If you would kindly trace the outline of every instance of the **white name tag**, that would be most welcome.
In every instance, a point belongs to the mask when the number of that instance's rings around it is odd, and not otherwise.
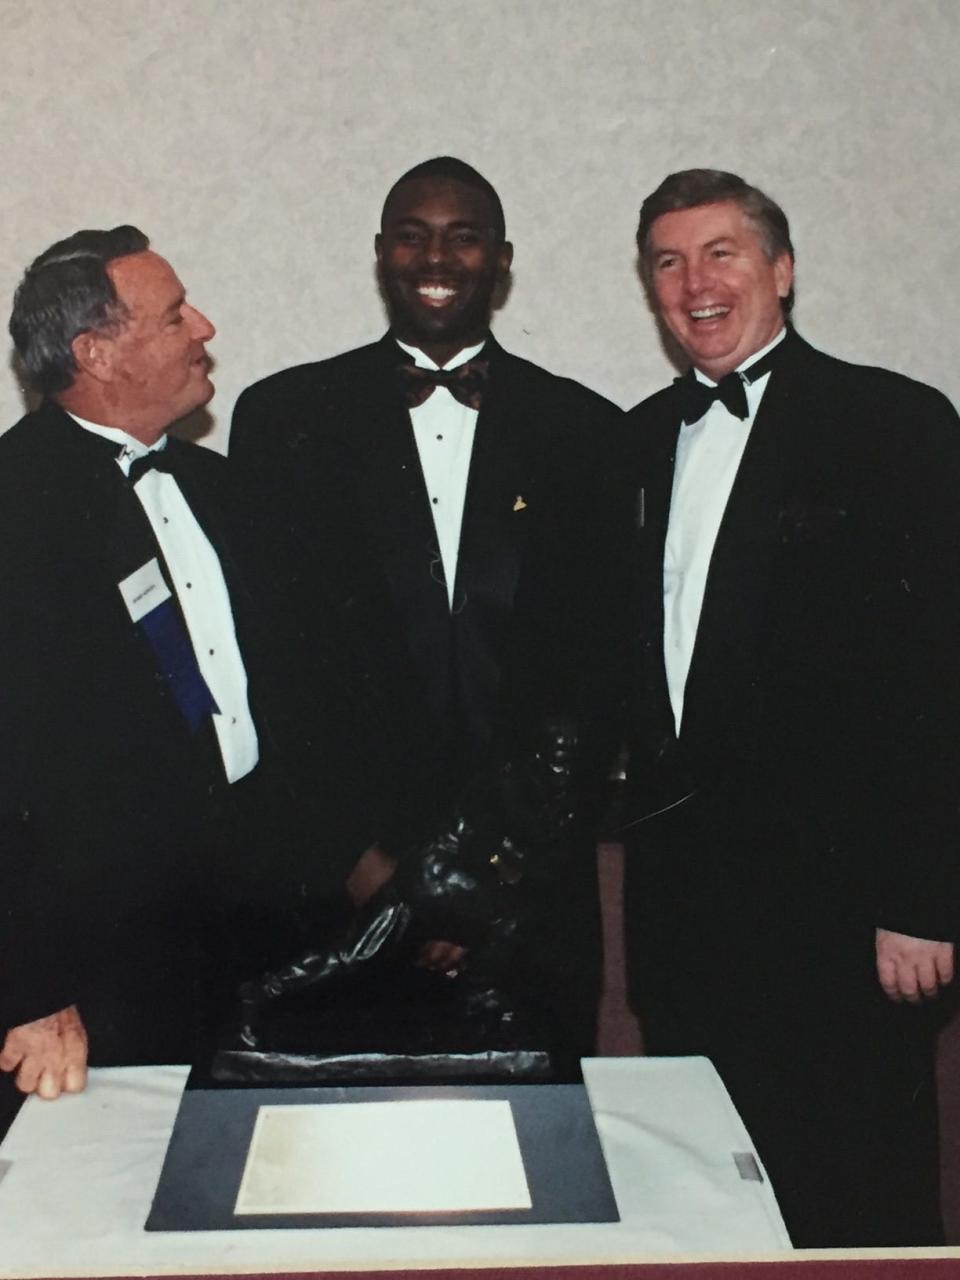
[[[119,582],[118,586],[132,620],[135,624],[164,601],[171,597],[171,593],[161,573],[157,559],[153,558],[140,568]]]

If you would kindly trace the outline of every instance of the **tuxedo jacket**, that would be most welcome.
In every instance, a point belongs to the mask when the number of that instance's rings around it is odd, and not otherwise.
[[[585,388],[507,353],[489,336],[481,357],[490,361],[489,383],[479,412],[466,492],[452,611],[409,414],[395,384],[395,369],[403,358],[389,333],[381,341],[328,360],[280,372],[243,392],[234,414],[230,458],[243,470],[274,530],[274,571],[304,612],[307,648],[333,627],[353,657],[352,702],[365,727],[369,766],[378,772],[380,838],[391,845],[416,832],[493,752],[510,752],[540,715],[559,709],[579,713],[600,757],[613,735],[609,704],[621,695],[608,654],[615,631],[606,615],[616,604],[612,554],[623,510],[618,470],[621,411]]]
[[[309,670],[312,650],[325,640],[350,658],[345,688],[362,743],[377,841],[395,853],[431,834],[469,778],[491,758],[513,756],[543,716],[561,711],[578,717],[590,785],[601,779],[618,744],[614,705],[624,697],[614,658],[623,632],[615,617],[623,597],[614,561],[626,543],[620,411],[583,387],[509,354],[488,337],[481,358],[490,360],[489,379],[478,416],[466,491],[452,610],[410,417],[394,379],[401,352],[389,334],[376,344],[274,375],[244,392],[236,407],[230,452],[259,501],[274,573],[301,614],[304,652],[297,669]],[[547,1019],[564,1073],[592,1049],[600,960],[592,785],[583,786],[579,825],[545,857],[528,866],[523,885],[525,928],[513,979]],[[304,717],[317,715],[307,679],[304,683]]]
[[[254,861],[260,856],[283,878],[283,805],[278,805],[269,847],[258,852],[251,839],[248,866],[237,860],[218,869],[206,861],[205,844],[216,844],[216,807],[228,790],[211,726],[199,735],[190,734],[141,629],[131,621],[117,582],[159,550],[142,510],[104,441],[79,427],[60,408],[47,403],[0,438],[0,663],[3,671],[0,812],[4,848],[0,874],[0,1025],[16,1025],[77,1002],[90,1020],[121,969],[153,977],[143,988],[128,982],[124,998],[148,1005],[176,959],[183,961],[177,980],[191,981],[188,931],[181,928],[199,897],[227,890],[239,906],[247,874],[264,879]],[[171,439],[167,447],[178,455],[177,482],[218,555],[227,583],[260,741],[261,763],[250,778],[281,774],[275,747],[286,720],[267,661],[280,621],[259,597],[254,601],[240,554],[249,521],[231,488],[226,461],[209,451]],[[128,1011],[114,1009],[110,1016],[123,1023]],[[251,792],[247,778],[235,786]],[[90,1025],[93,1054],[99,1047]]]
[[[791,330],[763,396],[716,540],[687,684],[679,738],[674,730],[663,663],[663,555],[680,418],[677,388],[662,390],[629,413],[637,490],[634,577],[638,592],[639,674],[632,717],[632,779],[628,919],[640,920],[632,944],[641,968],[662,940],[657,914],[676,925],[676,902],[696,903],[690,923],[711,918],[775,941],[791,929],[830,945],[862,944],[870,966],[875,925],[934,940],[954,938],[960,896],[957,783],[960,772],[960,577],[955,571],[960,551],[960,435],[956,413],[942,394],[893,372],[851,365],[817,352]]]

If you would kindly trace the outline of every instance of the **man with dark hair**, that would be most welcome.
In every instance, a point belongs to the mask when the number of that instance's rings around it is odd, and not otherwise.
[[[369,773],[376,780],[378,841],[357,864],[349,889],[360,901],[392,873],[395,853],[424,836],[471,776],[490,759],[510,755],[544,715],[558,710],[578,714],[596,775],[605,770],[613,717],[603,717],[617,684],[606,657],[604,617],[612,598],[609,576],[617,510],[611,467],[620,412],[590,391],[505,352],[488,331],[491,309],[508,276],[513,256],[499,199],[488,181],[461,160],[440,156],[405,173],[388,193],[374,247],[391,329],[378,343],[330,359],[281,372],[246,390],[234,413],[231,457],[245,472],[262,506],[282,527],[274,564],[300,606],[306,634],[320,634],[332,613],[342,618],[352,634],[354,701],[365,718]],[[574,834],[559,852],[550,876],[532,887],[541,921],[540,947],[531,949],[531,984],[550,1008],[570,1056],[591,1049],[598,970],[596,883],[588,806]],[[426,959],[446,967],[459,961],[458,949],[436,945]]]
[[[384,215],[406,184],[416,181],[433,180],[456,182],[472,188],[484,196],[488,206],[495,243],[503,244],[506,240],[505,216],[499,195],[491,183],[473,167],[457,158],[450,156],[439,156],[420,163],[401,175],[388,192],[384,202]]]
[[[960,695],[954,669],[960,634],[960,594],[950,570],[960,552],[960,435],[955,411],[940,393],[887,370],[854,366],[815,351],[785,322],[793,289],[793,253],[786,216],[768,197],[730,173],[694,170],[672,175],[643,203],[638,238],[643,274],[661,322],[693,366],[686,375],[633,410],[637,496],[640,682],[631,753],[626,906],[632,993],[652,1053],[708,1055],[724,1078],[766,1165],[796,1246],[913,1245],[939,1240],[933,1011],[924,1004],[951,980],[959,887],[956,789]]]
[[[15,297],[10,329],[27,379],[46,399],[0,439],[0,718],[3,722],[0,799],[4,846],[0,870],[0,995],[1,1069],[15,1074],[19,1089],[49,1098],[84,1087],[87,1038],[93,1062],[189,1061],[194,1049],[199,913],[208,911],[215,933],[220,922],[262,910],[240,850],[249,847],[272,790],[263,750],[277,737],[280,703],[268,730],[260,711],[270,686],[260,625],[281,626],[278,615],[264,619],[247,598],[249,583],[237,559],[248,523],[222,457],[166,436],[168,426],[210,400],[209,321],[189,303],[175,272],[134,227],[81,232],[47,249],[28,269]],[[288,869],[283,825],[271,826],[271,874],[275,888]],[[257,964],[260,938],[244,930],[249,963]]]

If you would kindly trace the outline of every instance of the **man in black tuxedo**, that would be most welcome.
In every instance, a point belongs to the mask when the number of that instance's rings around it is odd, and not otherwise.
[[[592,392],[505,352],[488,332],[491,307],[507,280],[513,255],[498,194],[480,174],[459,160],[443,156],[418,166],[399,179],[387,196],[374,246],[391,329],[379,342],[328,360],[283,371],[249,388],[237,402],[230,452],[280,530],[278,561],[308,637],[320,635],[334,613],[352,634],[354,702],[364,722],[370,774],[376,778],[378,840],[356,867],[350,889],[359,900],[391,874],[395,853],[423,836],[475,771],[492,758],[511,755],[544,713],[560,710],[579,714],[597,775],[607,766],[612,717],[603,718],[618,689],[607,651],[611,553],[618,510],[612,468],[620,412]],[[531,982],[541,982],[573,1052],[590,1049],[597,978],[597,902],[589,808],[537,891],[543,930]],[[438,942],[426,958],[435,965],[455,965],[459,952]]]
[[[626,916],[632,991],[652,1053],[709,1055],[726,1083],[769,1172],[795,1245],[913,1245],[938,1240],[936,1108],[933,1067],[935,1021],[926,1002],[951,980],[959,889],[957,813],[960,593],[953,568],[960,552],[960,435],[955,411],[939,392],[885,370],[853,366],[813,350],[789,325],[794,260],[787,219],[776,204],[732,174],[694,169],[670,176],[643,204],[638,239],[642,270],[661,322],[692,364],[691,372],[631,411],[636,457],[641,676],[631,752],[631,819],[627,828]]]
[[[260,597],[252,608],[241,550],[249,521],[230,486],[228,464],[210,451],[166,437],[167,428],[213,395],[206,349],[214,327],[189,302],[173,269],[134,227],[81,232],[49,248],[29,268],[16,295],[10,329],[28,381],[45,400],[0,439],[0,658],[2,664],[0,806],[5,845],[0,870],[0,1030],[6,1029],[0,1063],[23,1091],[49,1098],[84,1087],[87,1042],[94,1063],[190,1060],[199,1016],[200,922],[208,929],[209,991],[238,979],[217,947],[237,925],[248,965],[264,963],[256,931],[274,899],[286,908],[308,888],[291,860],[274,750],[284,723],[281,704],[272,697],[262,632],[281,625]],[[296,912],[290,909],[281,929],[287,947]],[[269,859],[256,841],[258,832],[271,842]],[[324,774],[318,767],[311,787],[324,791]],[[270,722],[260,712],[265,698],[275,714]]]

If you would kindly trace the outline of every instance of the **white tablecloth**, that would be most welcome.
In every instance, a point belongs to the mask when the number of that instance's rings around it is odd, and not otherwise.
[[[28,1099],[0,1148],[0,1277],[79,1276],[394,1268],[620,1263],[655,1257],[745,1255],[770,1256],[791,1248],[770,1184],[742,1179],[732,1154],[751,1151],[750,1140],[716,1072],[706,1059],[615,1058],[586,1060],[584,1074],[622,1220],[612,1224],[367,1228],[169,1233],[143,1231],[187,1073],[185,1066],[93,1070],[86,1092],[49,1103]]]

